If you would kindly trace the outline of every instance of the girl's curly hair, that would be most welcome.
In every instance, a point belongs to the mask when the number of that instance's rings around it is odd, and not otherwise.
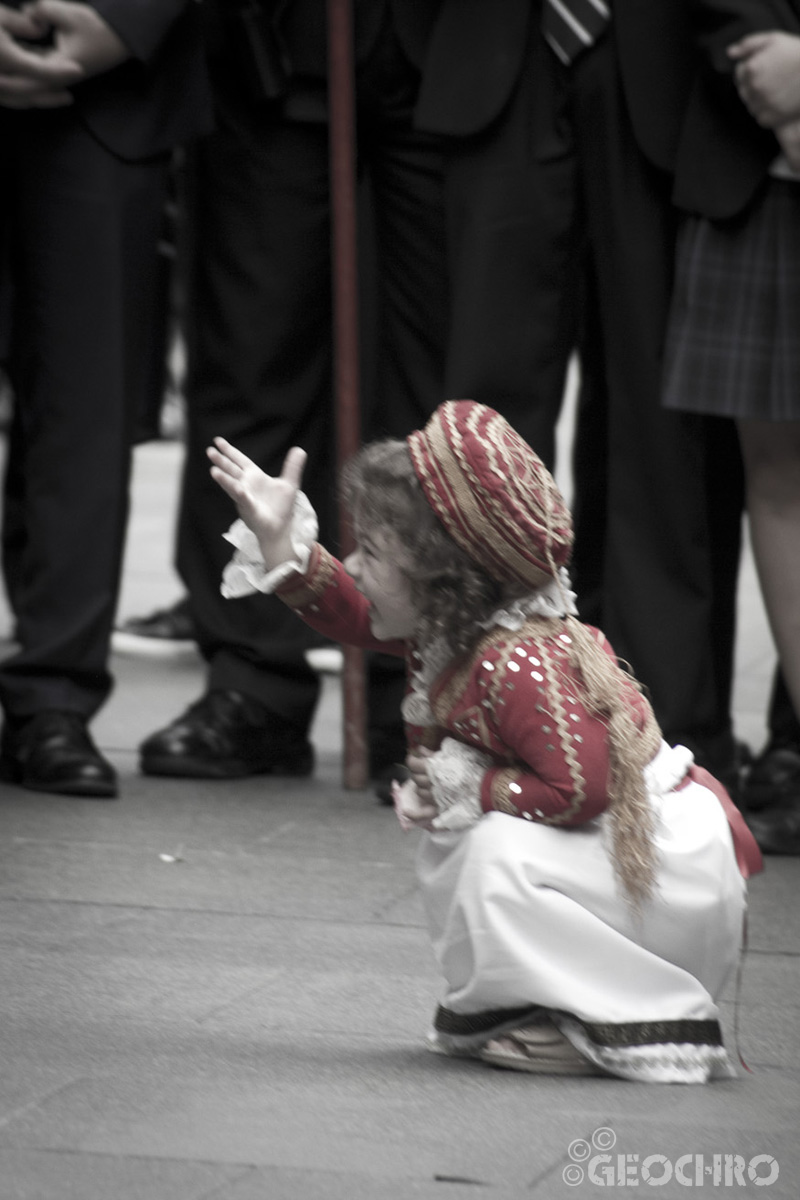
[[[414,600],[420,614],[419,640],[424,643],[442,637],[454,653],[466,652],[483,631],[481,624],[503,603],[526,592],[521,586],[517,592],[494,580],[460,548],[444,529],[427,501],[417,478],[406,442],[387,438],[364,446],[344,468],[341,485],[342,497],[352,516],[356,531],[381,529],[393,532],[408,551],[406,560],[399,564],[410,582]]]

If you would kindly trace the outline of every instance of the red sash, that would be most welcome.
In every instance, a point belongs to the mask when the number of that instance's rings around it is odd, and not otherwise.
[[[737,863],[741,873],[745,879],[763,870],[763,859],[759,848],[741,813],[722,784],[704,768],[691,764],[688,773],[688,778],[712,791],[717,797],[725,812],[731,831]]]

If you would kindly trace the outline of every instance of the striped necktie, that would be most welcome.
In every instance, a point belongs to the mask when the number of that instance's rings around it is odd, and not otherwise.
[[[546,40],[563,63],[570,65],[577,56],[594,43],[611,18],[607,0],[543,0],[542,29]]]

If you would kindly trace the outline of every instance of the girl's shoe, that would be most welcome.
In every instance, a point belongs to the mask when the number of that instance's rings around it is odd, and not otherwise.
[[[480,1058],[491,1065],[512,1070],[546,1074],[571,1075],[593,1075],[601,1072],[578,1052],[564,1035],[549,1020],[531,1026],[511,1031],[487,1042],[480,1051]]]

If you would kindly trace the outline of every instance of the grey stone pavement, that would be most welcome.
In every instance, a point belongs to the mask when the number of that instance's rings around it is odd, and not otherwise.
[[[98,741],[120,771],[123,795],[115,802],[51,798],[5,785],[0,802],[0,1200],[478,1200],[479,1196],[557,1198],[601,1195],[600,1188],[625,1188],[626,1195],[751,1194],[786,1198],[800,1196],[800,1023],[799,860],[773,858],[751,887],[750,939],[738,1007],[738,1045],[752,1072],[701,1088],[636,1085],[615,1080],[538,1078],[429,1055],[422,1043],[439,986],[413,878],[414,835],[403,835],[370,794],[341,787],[339,680],[327,676],[314,730],[319,766],[308,781],[257,779],[218,783],[145,779],[137,773],[136,745],[203,690],[197,657],[188,654],[176,662],[115,657],[116,691],[94,726]],[[121,614],[142,613],[180,594],[170,559],[180,450],[175,442],[139,448]],[[743,572],[736,700],[738,731],[757,748],[764,736],[764,707],[774,658],[749,560]],[[722,1002],[731,1047],[736,1019],[733,984]],[[0,634],[10,632],[9,612],[0,605]]]

